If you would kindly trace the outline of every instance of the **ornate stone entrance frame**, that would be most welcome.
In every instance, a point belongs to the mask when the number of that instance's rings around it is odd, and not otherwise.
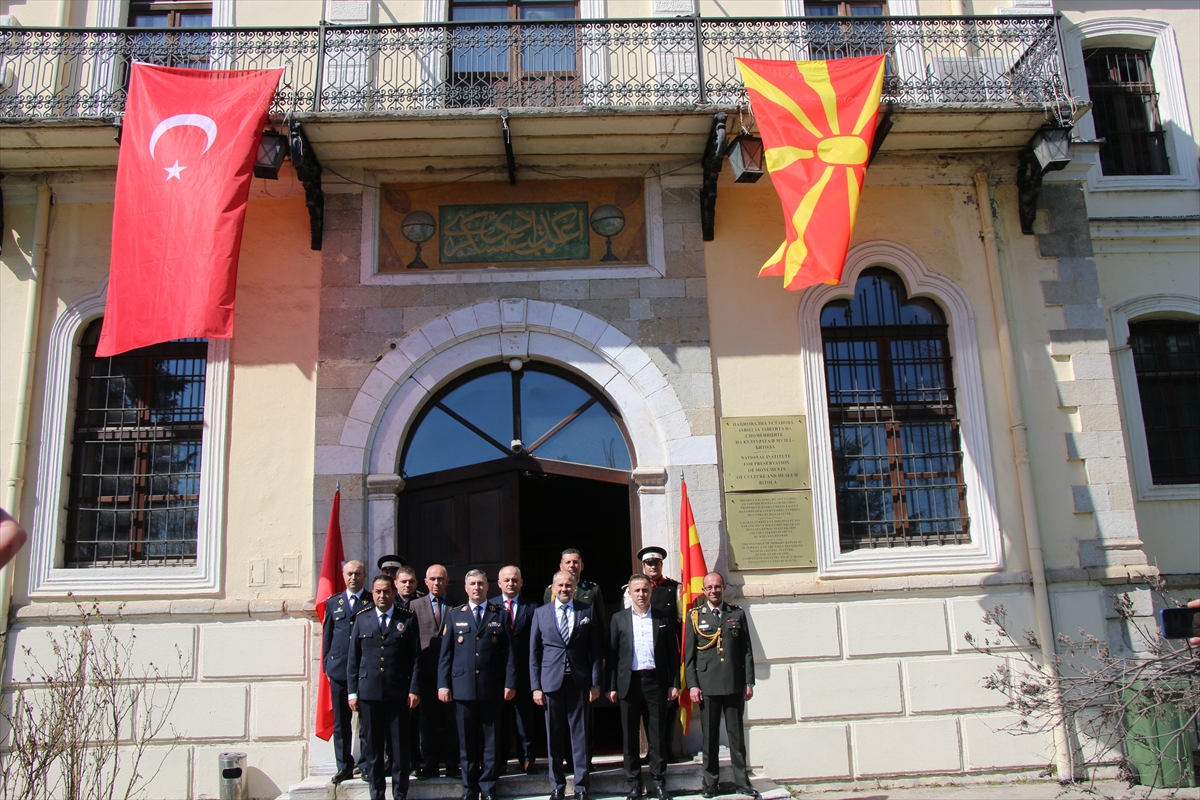
[[[639,515],[644,544],[658,544],[673,554],[679,551],[664,488],[670,468],[717,464],[715,435],[694,436],[680,401],[664,375],[641,348],[604,320],[566,305],[526,299],[503,299],[482,302],[431,320],[404,336],[376,365],[361,386],[346,418],[339,445],[317,447],[317,465],[319,474],[364,474],[367,493],[366,527],[368,564],[393,548],[399,495],[405,482],[398,474],[400,450],[417,413],[437,389],[473,368],[515,358],[553,363],[588,378],[619,410],[631,440]]]

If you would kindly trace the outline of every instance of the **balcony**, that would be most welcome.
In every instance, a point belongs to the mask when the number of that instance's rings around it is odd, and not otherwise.
[[[513,137],[527,139],[523,162],[562,166],[581,156],[668,160],[698,157],[715,111],[736,111],[747,103],[734,58],[826,59],[873,54],[889,56],[883,99],[897,111],[886,150],[932,150],[1018,147],[1046,119],[1068,116],[1072,106],[1064,79],[1055,16],[794,18],[590,20],[259,29],[0,29],[0,148],[10,169],[113,165],[116,155],[110,125],[121,113],[131,61],[219,69],[283,68],[284,74],[271,112],[303,120],[323,163],[337,162],[397,170],[419,168],[439,153],[485,164],[500,152],[498,108],[512,109]]]

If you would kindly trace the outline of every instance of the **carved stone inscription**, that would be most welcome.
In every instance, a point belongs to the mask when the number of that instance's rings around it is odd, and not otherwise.
[[[739,493],[726,495],[731,567],[738,570],[803,568],[815,566],[815,538],[813,528],[811,491],[788,491],[782,492]]]
[[[588,218],[588,204],[584,202],[490,204],[486,205],[444,205],[440,207],[440,259],[442,263],[470,263],[508,261],[535,261],[586,260],[590,257]]]
[[[747,417],[722,419],[722,449],[725,491],[783,490],[810,489],[810,481],[805,420],[802,416],[786,417]]]

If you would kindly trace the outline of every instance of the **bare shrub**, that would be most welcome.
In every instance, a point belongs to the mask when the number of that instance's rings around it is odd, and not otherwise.
[[[166,723],[180,691],[181,680],[169,676],[169,666],[178,666],[180,676],[188,673],[190,665],[176,646],[177,665],[140,664],[135,657],[136,630],[118,631],[113,618],[101,615],[97,603],[87,607],[77,602],[78,616],[65,627],[46,632],[50,652],[43,658],[26,645],[20,649],[28,675],[13,674],[14,687],[0,708],[0,800],[80,799],[125,800],[142,796],[180,737]]]

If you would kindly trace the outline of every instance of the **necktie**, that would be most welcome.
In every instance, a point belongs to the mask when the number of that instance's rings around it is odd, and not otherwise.
[[[381,635],[385,635],[388,625],[388,614],[384,614],[380,616],[379,629]]]
[[[510,617],[510,627],[514,626],[515,620],[515,611],[513,603],[513,600],[510,598],[505,600],[506,605],[509,617]]]
[[[482,605],[477,605],[474,610],[475,619],[476,627],[480,626],[482,622],[482,612],[483,608]]]
[[[351,595],[349,601],[351,614],[353,615],[354,610],[355,610],[358,598],[357,595]]]
[[[569,607],[564,604],[561,608],[561,614],[558,627],[561,637],[565,643],[568,641],[570,632],[569,621],[568,619]]]
[[[441,604],[439,599],[434,598],[432,601],[433,607],[433,612],[436,626],[440,628],[441,622]]]

